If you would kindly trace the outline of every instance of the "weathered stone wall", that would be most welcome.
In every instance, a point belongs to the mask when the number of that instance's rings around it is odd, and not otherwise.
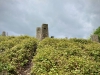
[[[37,27],[36,30],[36,38],[40,40],[43,40],[45,37],[49,37],[48,26],[48,24],[42,24],[42,26],[41,27]]]
[[[6,32],[4,30],[2,33],[2,36],[6,36]]]
[[[100,42],[99,39],[98,35],[92,35],[91,38],[91,40],[96,42]]]
[[[45,38],[45,37],[49,37],[48,26],[48,24],[42,24],[41,31],[41,40]]]
[[[40,40],[41,38],[41,27],[37,27],[36,32],[36,38]]]

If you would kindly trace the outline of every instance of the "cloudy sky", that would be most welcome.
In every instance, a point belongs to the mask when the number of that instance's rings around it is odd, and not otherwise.
[[[8,32],[8,35],[25,35],[36,36],[36,27],[40,27],[43,23],[45,23],[49,25],[49,36],[54,36],[57,38],[62,38],[66,37],[71,38],[69,37],[84,38],[88,38],[93,31],[94,30],[100,26],[100,0],[0,0],[0,34],[4,31]]]

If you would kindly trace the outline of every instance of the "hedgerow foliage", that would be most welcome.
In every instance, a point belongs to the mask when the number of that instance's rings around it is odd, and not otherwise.
[[[39,42],[38,40],[32,37],[26,36],[22,36],[14,37],[16,36],[11,36],[3,37],[5,36],[0,36],[0,73],[3,72],[7,72],[8,75],[20,75],[20,72],[22,68],[25,68],[32,59],[33,61],[32,60],[33,65],[31,71],[31,75],[100,75],[100,43],[93,42],[89,40],[81,39],[71,38],[73,39],[59,39],[47,38]],[[34,55],[34,59],[33,57]]]
[[[31,72],[31,75],[100,75],[100,44],[95,42],[89,41],[91,40],[79,39],[74,38],[72,39],[59,39],[47,38],[45,39],[40,42],[39,43],[37,48],[37,52],[36,56],[34,56],[33,63],[34,67],[33,65]]]
[[[37,46],[37,42],[38,42],[35,38],[27,36],[20,36],[16,37],[12,36],[3,37],[5,36],[0,36],[0,72],[4,72],[3,71],[7,72],[7,74],[12,75],[18,75],[21,68],[25,68],[23,67],[25,66],[29,63],[27,62],[30,62],[33,57]]]

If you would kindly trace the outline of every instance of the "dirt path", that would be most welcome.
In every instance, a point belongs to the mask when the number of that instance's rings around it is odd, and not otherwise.
[[[31,72],[31,68],[33,64],[32,65],[32,61],[30,62],[23,68],[19,70],[19,74],[17,75],[31,75],[30,72]]]

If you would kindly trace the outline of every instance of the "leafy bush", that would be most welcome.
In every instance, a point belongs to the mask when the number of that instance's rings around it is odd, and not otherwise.
[[[93,42],[89,40],[73,38],[71,39],[61,39],[47,38],[41,41],[39,41],[36,39],[32,37],[26,36],[20,36],[16,37],[12,36],[8,36],[6,37],[0,36],[0,72],[7,72],[8,75],[17,75],[20,73],[21,69],[25,68],[32,59],[32,63],[33,65],[31,71],[31,75],[100,75],[100,43]],[[34,59],[33,57],[34,55]]]
[[[3,40],[0,44],[0,51],[2,50],[4,51],[0,52],[0,71],[3,72],[1,71],[6,71],[10,74],[14,74],[15,75],[19,73],[18,71],[22,68],[28,64],[28,62],[30,62],[33,57],[37,47],[38,40],[34,38],[27,36],[17,36],[19,37],[10,38],[9,40],[9,37],[6,37],[6,40]]]
[[[89,40],[81,39],[77,39],[75,38],[67,40],[69,39],[57,39],[47,38],[45,39],[38,44],[37,52],[36,56],[34,56],[33,62],[34,66],[33,66],[31,71],[31,75],[99,75],[100,73],[100,59],[99,61],[100,57],[99,55],[100,53],[100,44],[98,43],[93,42]]]

